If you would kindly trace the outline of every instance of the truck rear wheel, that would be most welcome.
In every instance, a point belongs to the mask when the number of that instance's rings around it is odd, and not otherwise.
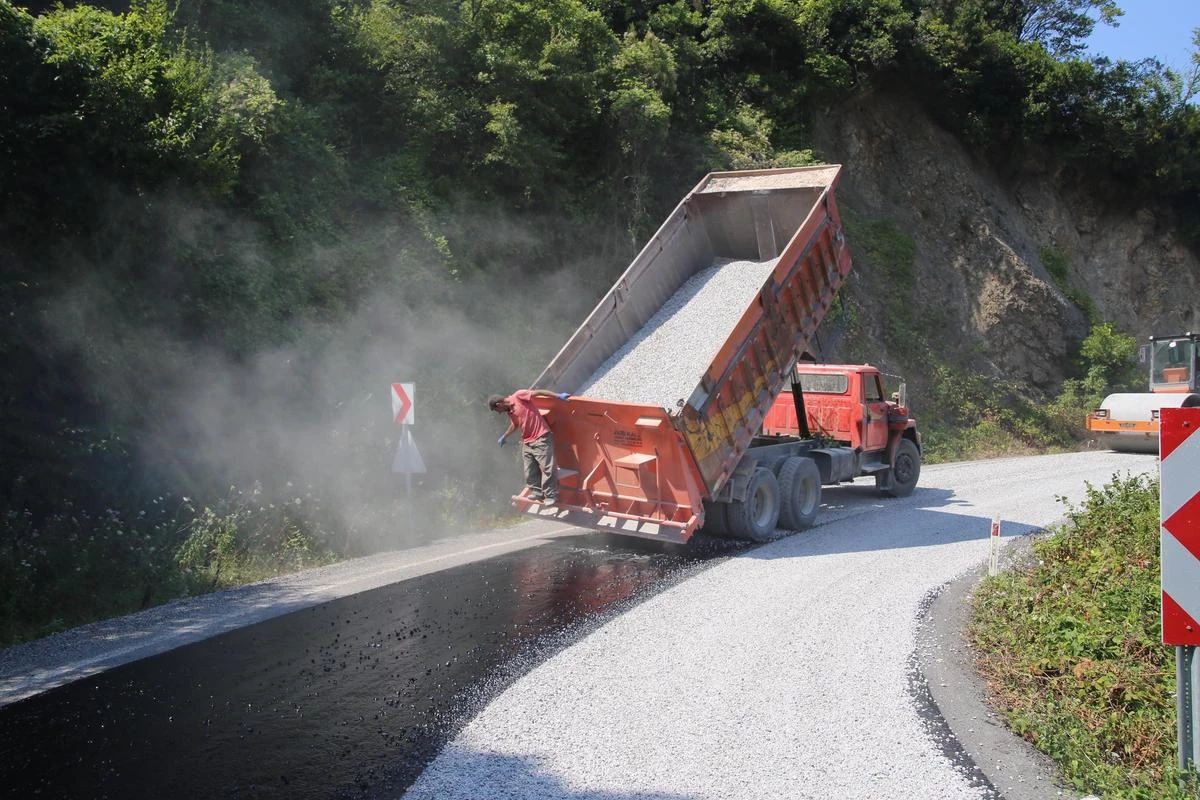
[[[773,539],[780,512],[780,488],[774,474],[768,469],[761,467],[755,469],[746,488],[745,501],[734,500],[726,506],[726,522],[731,535],[757,542],[764,542]]]
[[[727,504],[719,502],[704,501],[705,521],[702,529],[706,534],[723,537],[728,536],[729,532],[726,520],[726,512]]]
[[[899,443],[891,472],[890,486],[882,490],[885,495],[896,497],[905,497],[912,493],[920,474],[921,462],[920,452],[914,443],[908,439],[901,439]]]
[[[781,498],[779,520],[780,527],[791,530],[800,530],[810,527],[816,519],[821,501],[821,478],[819,469],[813,460],[802,457],[792,457],[785,460],[778,479]]]

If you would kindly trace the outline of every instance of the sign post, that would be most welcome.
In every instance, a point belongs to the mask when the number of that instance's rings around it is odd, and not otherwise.
[[[994,516],[991,523],[990,536],[989,575],[992,576],[999,574],[1000,527],[1000,516],[998,512]]]
[[[1160,544],[1162,619],[1162,642],[1176,648],[1178,761],[1181,772],[1186,774],[1200,765],[1200,744],[1197,737],[1200,710],[1196,691],[1200,684],[1200,660],[1195,657],[1200,641],[1200,492],[1200,408],[1163,408],[1160,413]]]
[[[405,475],[409,528],[413,529],[412,510],[412,474],[425,474],[425,466],[413,437],[411,429],[415,421],[415,389],[413,383],[392,383],[391,389],[392,410],[394,421],[402,427],[392,466],[393,473]]]

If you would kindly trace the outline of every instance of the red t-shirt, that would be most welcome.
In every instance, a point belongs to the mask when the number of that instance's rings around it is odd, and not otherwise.
[[[532,394],[530,390],[523,389],[515,392],[506,399],[513,406],[508,415],[511,421],[522,433],[522,442],[531,442],[550,432],[550,428],[532,401]]]

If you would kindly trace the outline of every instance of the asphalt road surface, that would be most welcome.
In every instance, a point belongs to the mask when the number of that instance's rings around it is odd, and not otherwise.
[[[1116,473],[1156,471],[1155,457],[1096,452],[926,467],[915,494],[902,500],[880,498],[867,482],[826,490],[819,526],[768,545],[694,553],[534,523],[342,565],[94,626],[0,653],[0,776],[0,785],[22,797],[186,797],[635,798],[1030,798],[1060,796],[1039,765],[1029,766],[982,706],[956,638],[965,593],[950,591],[987,561],[992,514],[1000,514],[1004,539],[1021,538],[1062,518],[1061,495],[1079,503],[1087,481],[1100,486]]]

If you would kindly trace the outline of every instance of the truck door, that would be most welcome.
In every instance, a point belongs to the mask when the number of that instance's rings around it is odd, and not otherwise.
[[[870,452],[884,450],[887,444],[888,434],[887,405],[883,395],[881,379],[878,374],[864,376],[863,384],[863,408],[864,450]]]

